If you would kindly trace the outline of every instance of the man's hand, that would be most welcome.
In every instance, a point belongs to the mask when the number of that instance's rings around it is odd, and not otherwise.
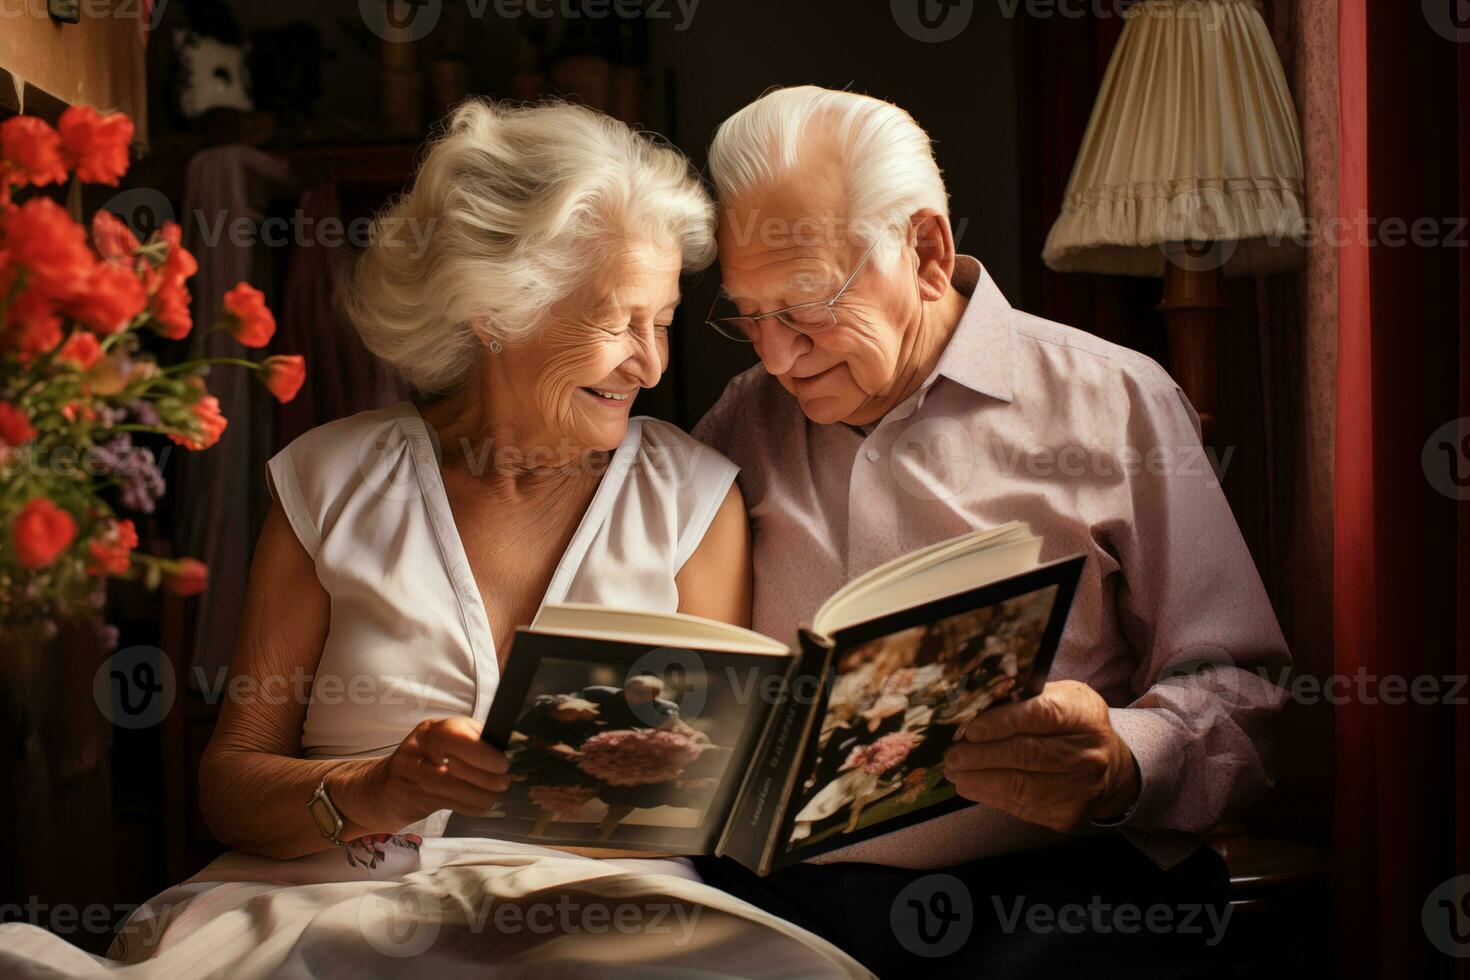
[[[1094,819],[1121,816],[1135,803],[1140,789],[1140,776],[1132,753],[1110,724],[1107,704],[1093,688],[1074,680],[1048,683],[1040,695],[1029,700],[997,706],[974,717],[945,758],[945,773],[962,797],[1003,810],[1029,822],[1065,832],[1081,829]]]

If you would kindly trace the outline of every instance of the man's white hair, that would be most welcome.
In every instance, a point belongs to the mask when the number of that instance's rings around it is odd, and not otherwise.
[[[344,305],[367,346],[427,395],[450,391],[467,381],[482,343],[470,322],[485,319],[489,335],[508,344],[534,338],[546,323],[549,309],[590,279],[614,250],[630,242],[668,244],[680,249],[686,270],[702,269],[714,260],[714,206],[687,160],[678,150],[591,109],[561,102],[519,108],[476,100],[460,105],[420,166],[412,189],[375,219],[371,243],[358,262]]]
[[[801,160],[804,145],[819,126],[821,134],[835,137],[847,192],[845,223],[856,244],[864,247],[883,237],[873,259],[885,267],[898,255],[903,236],[883,234],[898,227],[906,228],[909,218],[920,209],[933,208],[948,217],[948,195],[927,134],[907,112],[891,103],[865,95],[810,86],[774,89],[728,118],[717,130],[709,152],[709,169],[724,207],[754,191],[783,179]]]

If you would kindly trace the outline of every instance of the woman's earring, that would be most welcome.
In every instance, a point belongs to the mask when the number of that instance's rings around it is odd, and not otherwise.
[[[488,346],[491,353],[498,354],[502,352],[504,348],[501,342],[497,339],[491,339]]]

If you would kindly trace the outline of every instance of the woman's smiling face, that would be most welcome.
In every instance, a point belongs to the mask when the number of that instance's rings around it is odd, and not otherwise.
[[[549,452],[546,462],[589,451],[610,451],[622,443],[637,392],[657,384],[668,363],[668,332],[679,300],[680,250],[672,244],[628,244],[613,252],[595,277],[551,308],[547,326],[534,341],[485,354],[493,376],[492,397],[502,401],[503,418],[513,419],[522,450]]]

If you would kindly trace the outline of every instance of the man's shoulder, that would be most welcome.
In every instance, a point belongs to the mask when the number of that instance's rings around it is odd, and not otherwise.
[[[734,458],[751,439],[753,434],[759,433],[759,442],[766,443],[784,426],[802,418],[799,404],[762,365],[757,364],[731,379],[718,400],[693,429],[695,437]]]
[[[1045,355],[1054,352],[1065,352],[1069,364],[1086,366],[1087,370],[1085,377],[1071,376],[1069,380],[1076,383],[1092,380],[1101,383],[1120,384],[1139,393],[1154,394],[1178,392],[1178,385],[1163,367],[1150,357],[1140,352],[1109,341],[1083,330],[1020,311],[1014,311],[1014,333],[1018,345],[1024,349],[1029,344],[1032,353]]]

